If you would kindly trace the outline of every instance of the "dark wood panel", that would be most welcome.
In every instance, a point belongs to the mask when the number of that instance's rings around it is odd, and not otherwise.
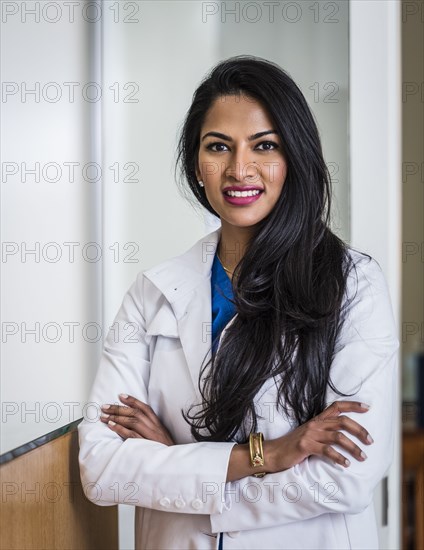
[[[404,431],[402,439],[402,495],[403,527],[403,550],[424,550],[424,429],[416,429],[408,431]]]

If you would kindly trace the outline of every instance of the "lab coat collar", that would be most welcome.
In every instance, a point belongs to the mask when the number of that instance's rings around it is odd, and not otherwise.
[[[206,279],[210,282],[211,271],[214,257],[221,234],[221,226],[219,228],[204,236],[199,240],[188,250],[184,253],[169,259],[148,270],[144,271],[144,276],[148,278],[161,292],[171,305],[178,320],[185,314],[185,307],[191,300],[192,294],[198,286],[204,284]]]

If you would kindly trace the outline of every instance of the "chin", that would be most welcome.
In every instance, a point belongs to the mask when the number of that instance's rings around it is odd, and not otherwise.
[[[229,219],[225,220],[227,223],[235,227],[243,228],[247,228],[255,226],[261,221],[262,221],[263,217],[258,218],[240,219],[235,219],[231,220]],[[221,220],[223,219],[222,217]]]

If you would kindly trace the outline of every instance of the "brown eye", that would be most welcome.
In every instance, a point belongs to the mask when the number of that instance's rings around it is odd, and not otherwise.
[[[258,144],[257,148],[264,146],[261,150],[267,151],[269,150],[273,150],[277,148],[278,148],[278,144],[274,142],[270,141],[265,141]]]
[[[227,146],[223,143],[219,142],[215,142],[210,144],[209,144],[205,147],[209,150],[216,152],[221,152],[225,150],[227,150]]]

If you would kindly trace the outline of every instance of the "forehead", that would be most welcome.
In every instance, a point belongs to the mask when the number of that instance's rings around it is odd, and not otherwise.
[[[221,129],[235,127],[242,129],[256,129],[263,130],[270,129],[274,126],[272,120],[266,109],[260,102],[253,98],[241,94],[239,95],[227,95],[216,98],[207,112],[202,127],[203,130],[209,129],[210,130],[219,128]]]

